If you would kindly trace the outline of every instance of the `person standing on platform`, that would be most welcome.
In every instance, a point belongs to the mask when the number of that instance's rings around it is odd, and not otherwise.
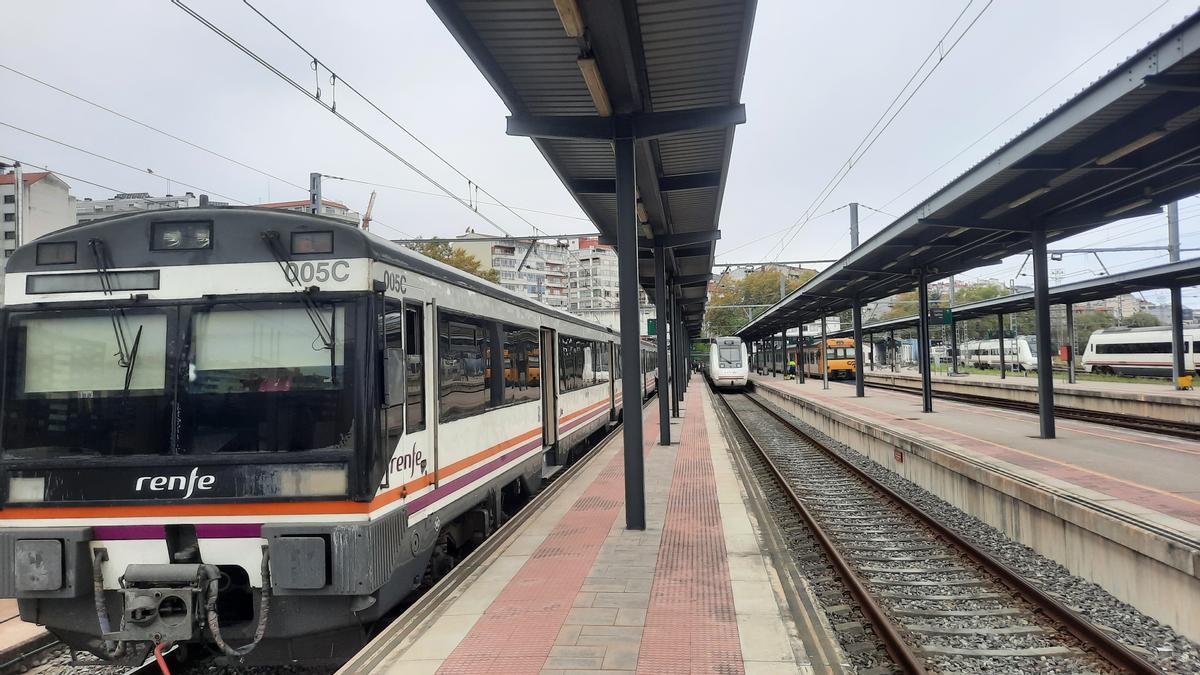
[[[786,379],[796,379],[796,363],[794,359],[789,359],[787,366],[787,374]]]

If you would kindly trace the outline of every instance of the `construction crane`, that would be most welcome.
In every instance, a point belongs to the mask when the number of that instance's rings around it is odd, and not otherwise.
[[[367,208],[363,216],[361,228],[365,231],[369,230],[369,226],[371,219],[371,215],[377,192],[372,190],[369,200]]]

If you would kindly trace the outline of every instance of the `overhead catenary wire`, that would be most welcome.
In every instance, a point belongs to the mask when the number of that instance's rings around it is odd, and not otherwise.
[[[128,163],[48,136],[1,121],[1,126],[47,141],[138,172],[146,174],[202,192],[220,197],[227,200],[241,204],[246,204],[247,202],[195,185],[156,172],[151,169],[138,167]]]
[[[447,198],[445,194],[364,180],[326,174],[322,174],[324,178],[388,189],[442,198]],[[523,211],[567,219],[591,222],[589,218],[535,209],[519,207],[505,207],[518,211]],[[480,201],[474,203],[502,206],[499,202]],[[544,232],[544,236],[556,236]]]
[[[309,188],[286,179],[228,156],[159,128],[75,93],[69,91],[48,82],[4,64],[0,63],[0,68],[33,82],[149,130],[188,146],[279,182],[306,192]]]
[[[288,84],[325,109],[355,131],[451,198],[506,235],[510,234],[504,228],[486,215],[480,212],[464,200],[385,143],[322,99],[239,41],[228,34],[180,0],[172,0],[172,3],[207,28]]]
[[[820,208],[833,193],[854,167],[866,154],[955,48],[989,8],[995,0],[989,0],[948,48],[943,48],[946,40],[975,1],[969,0],[966,5],[886,108],[867,133],[801,215],[791,227],[794,231],[782,237],[774,259],[778,258],[811,220],[810,214]],[[936,53],[938,59],[898,107],[896,104]]]
[[[0,158],[4,159],[10,162],[19,162],[23,165],[36,169],[49,172],[53,172],[57,175],[117,193],[124,193],[128,191],[115,188],[86,179],[44,166],[40,166],[21,159],[10,156],[0,155]]]
[[[1164,0],[1119,34],[1097,50],[1061,77],[965,147],[900,193],[883,204],[885,209],[916,188],[984,140],[1081,69],[1122,38],[1135,29],[1168,4],[1170,0]]]
[[[323,67],[330,73],[332,80],[339,82],[419,145],[468,183],[469,201],[468,207],[478,212],[477,206],[481,203],[475,194],[474,198],[470,193],[481,193],[493,199],[493,204],[506,210],[532,228],[536,233],[549,234],[518,213],[517,209],[508,205],[484,188],[475,180],[467,175],[372,100],[334,71],[323,61],[291,35],[247,0],[243,0],[244,4],[280,34],[311,59],[315,70],[317,66]]]

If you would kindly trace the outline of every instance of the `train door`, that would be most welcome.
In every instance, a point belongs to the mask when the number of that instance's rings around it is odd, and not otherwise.
[[[609,388],[610,414],[610,420],[615,421],[617,408],[616,395],[618,388],[617,378],[619,374],[616,358],[617,352],[615,345],[611,342],[607,343],[609,376],[608,380]]]
[[[539,370],[539,379],[541,383],[542,403],[543,446],[547,449],[547,463],[553,463],[553,449],[558,439],[558,405],[557,390],[558,380],[557,353],[554,329],[541,328],[541,336]]]
[[[432,418],[429,405],[432,379],[426,371],[437,361],[426,357],[431,353],[429,306],[417,297],[386,298],[382,323],[384,350],[384,398],[383,419],[384,451],[387,461],[383,489],[395,489],[431,475],[436,486],[437,461]],[[412,486],[409,492],[422,486]]]

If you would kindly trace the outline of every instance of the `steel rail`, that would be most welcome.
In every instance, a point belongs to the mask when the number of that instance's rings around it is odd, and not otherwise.
[[[910,649],[899,628],[876,602],[871,593],[861,579],[793,489],[781,471],[724,396],[712,388],[713,392],[763,460],[768,466],[781,489],[804,520],[813,537],[823,549],[846,587],[869,619],[876,634],[897,666],[907,673],[922,674],[927,672],[922,660]]]
[[[350,672],[375,672],[385,657],[389,654],[428,617],[431,612],[442,603],[453,598],[454,594],[473,572],[520,529],[521,525],[533,517],[556,496],[561,487],[577,474],[597,455],[600,448],[619,437],[625,424],[622,420],[592,448],[554,478],[550,485],[543,489],[431,588],[424,593],[356,654],[338,669]],[[655,400],[657,392],[643,403],[643,411]]]
[[[1112,426],[1173,436],[1189,440],[1200,440],[1200,425],[1184,422],[1129,415],[1062,406],[1055,404],[1054,409],[1055,416],[1060,418]],[[978,404],[1015,411],[1037,413],[1037,403],[1006,399],[981,395],[971,395],[949,392],[939,392],[935,390],[933,396],[940,399],[958,402]],[[865,386],[911,394],[920,394],[920,389],[896,384],[867,381]]]
[[[816,439],[753,396],[746,393],[745,397],[796,435],[819,449],[872,488],[912,515],[969,558],[993,575],[1001,582],[1059,624],[1084,645],[1093,649],[1098,656],[1123,672],[1148,675],[1161,674],[1161,670],[1098,628],[1089,620],[1073,611],[1032,584],[1017,572],[973,544],[948,527],[926,513],[922,509]]]

